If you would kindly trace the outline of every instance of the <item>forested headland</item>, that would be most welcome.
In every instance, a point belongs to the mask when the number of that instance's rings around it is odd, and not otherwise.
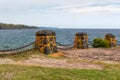
[[[32,29],[39,28],[36,26],[29,26],[21,24],[10,24],[4,23],[0,23],[0,29]]]

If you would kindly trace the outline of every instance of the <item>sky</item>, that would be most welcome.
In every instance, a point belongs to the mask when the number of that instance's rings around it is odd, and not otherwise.
[[[62,28],[99,28],[120,29],[120,0],[0,0],[0,22],[6,23],[21,24],[37,26],[55,27]]]

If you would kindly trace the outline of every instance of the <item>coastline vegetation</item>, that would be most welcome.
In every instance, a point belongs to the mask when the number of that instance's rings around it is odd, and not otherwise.
[[[21,24],[12,24],[0,23],[0,29],[32,29],[39,28],[36,26],[29,26]]]
[[[93,48],[109,48],[110,46],[110,44],[107,40],[99,38],[95,38],[93,41],[93,45],[92,43]]]

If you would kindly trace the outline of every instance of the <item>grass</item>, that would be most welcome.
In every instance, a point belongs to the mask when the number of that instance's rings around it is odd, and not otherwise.
[[[91,63],[100,64],[104,66],[104,69],[103,70],[87,69],[72,69],[56,68],[39,67],[37,66],[28,66],[16,65],[8,64],[0,65],[0,80],[120,80],[120,64],[107,64],[102,62],[98,62],[92,61],[94,62],[89,62]],[[14,60],[18,60],[30,58],[29,57],[34,54],[38,54],[41,56],[39,57],[51,58],[48,54],[48,56],[40,54],[41,53],[37,50],[30,50],[32,51],[17,54],[7,55],[0,55],[0,58],[10,58]],[[86,61],[84,62],[88,62],[90,61]]]
[[[0,80],[120,80],[120,65],[109,65],[109,67],[107,66],[104,70],[100,70],[84,69],[70,69],[54,68],[48,68],[40,67],[28,66],[12,65],[0,65]]]

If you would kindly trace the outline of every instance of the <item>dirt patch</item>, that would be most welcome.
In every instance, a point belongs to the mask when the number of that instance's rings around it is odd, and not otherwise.
[[[67,58],[72,59],[82,60],[81,59],[85,60],[89,60],[96,61],[94,60],[103,61],[107,61],[111,62],[109,61],[116,62],[120,62],[120,49],[102,49],[98,48],[100,49],[88,49],[74,50],[64,51],[65,54],[63,55]]]
[[[0,64],[11,64],[16,62],[11,59],[1,58],[0,59]]]
[[[2,76],[4,76],[5,80],[12,80],[12,79],[14,75],[12,72],[10,73],[3,73]]]
[[[72,68],[85,69],[97,69],[101,70],[103,67],[99,65],[93,64],[82,62],[70,62],[65,59],[61,60],[62,59],[57,60],[59,59],[51,59],[53,58],[46,59],[42,59],[34,58],[30,58],[30,59],[22,61],[22,63],[20,60],[20,64],[21,63],[25,65],[27,64],[28,65],[33,65],[47,67],[61,68],[70,68],[68,69]]]
[[[57,58],[58,56],[58,58],[63,56],[65,55],[61,52],[57,52],[59,53],[50,54],[49,56],[54,57],[52,58]]]
[[[82,62],[70,61],[67,59],[62,59],[48,58],[39,58],[38,55],[34,55],[34,57],[30,57],[29,59],[23,60],[15,61],[11,59],[0,59],[0,64],[13,64],[20,65],[35,66],[47,67],[58,68],[65,68],[72,69],[70,68],[84,69],[96,69],[101,70],[104,68],[100,65],[92,64],[93,63]]]

